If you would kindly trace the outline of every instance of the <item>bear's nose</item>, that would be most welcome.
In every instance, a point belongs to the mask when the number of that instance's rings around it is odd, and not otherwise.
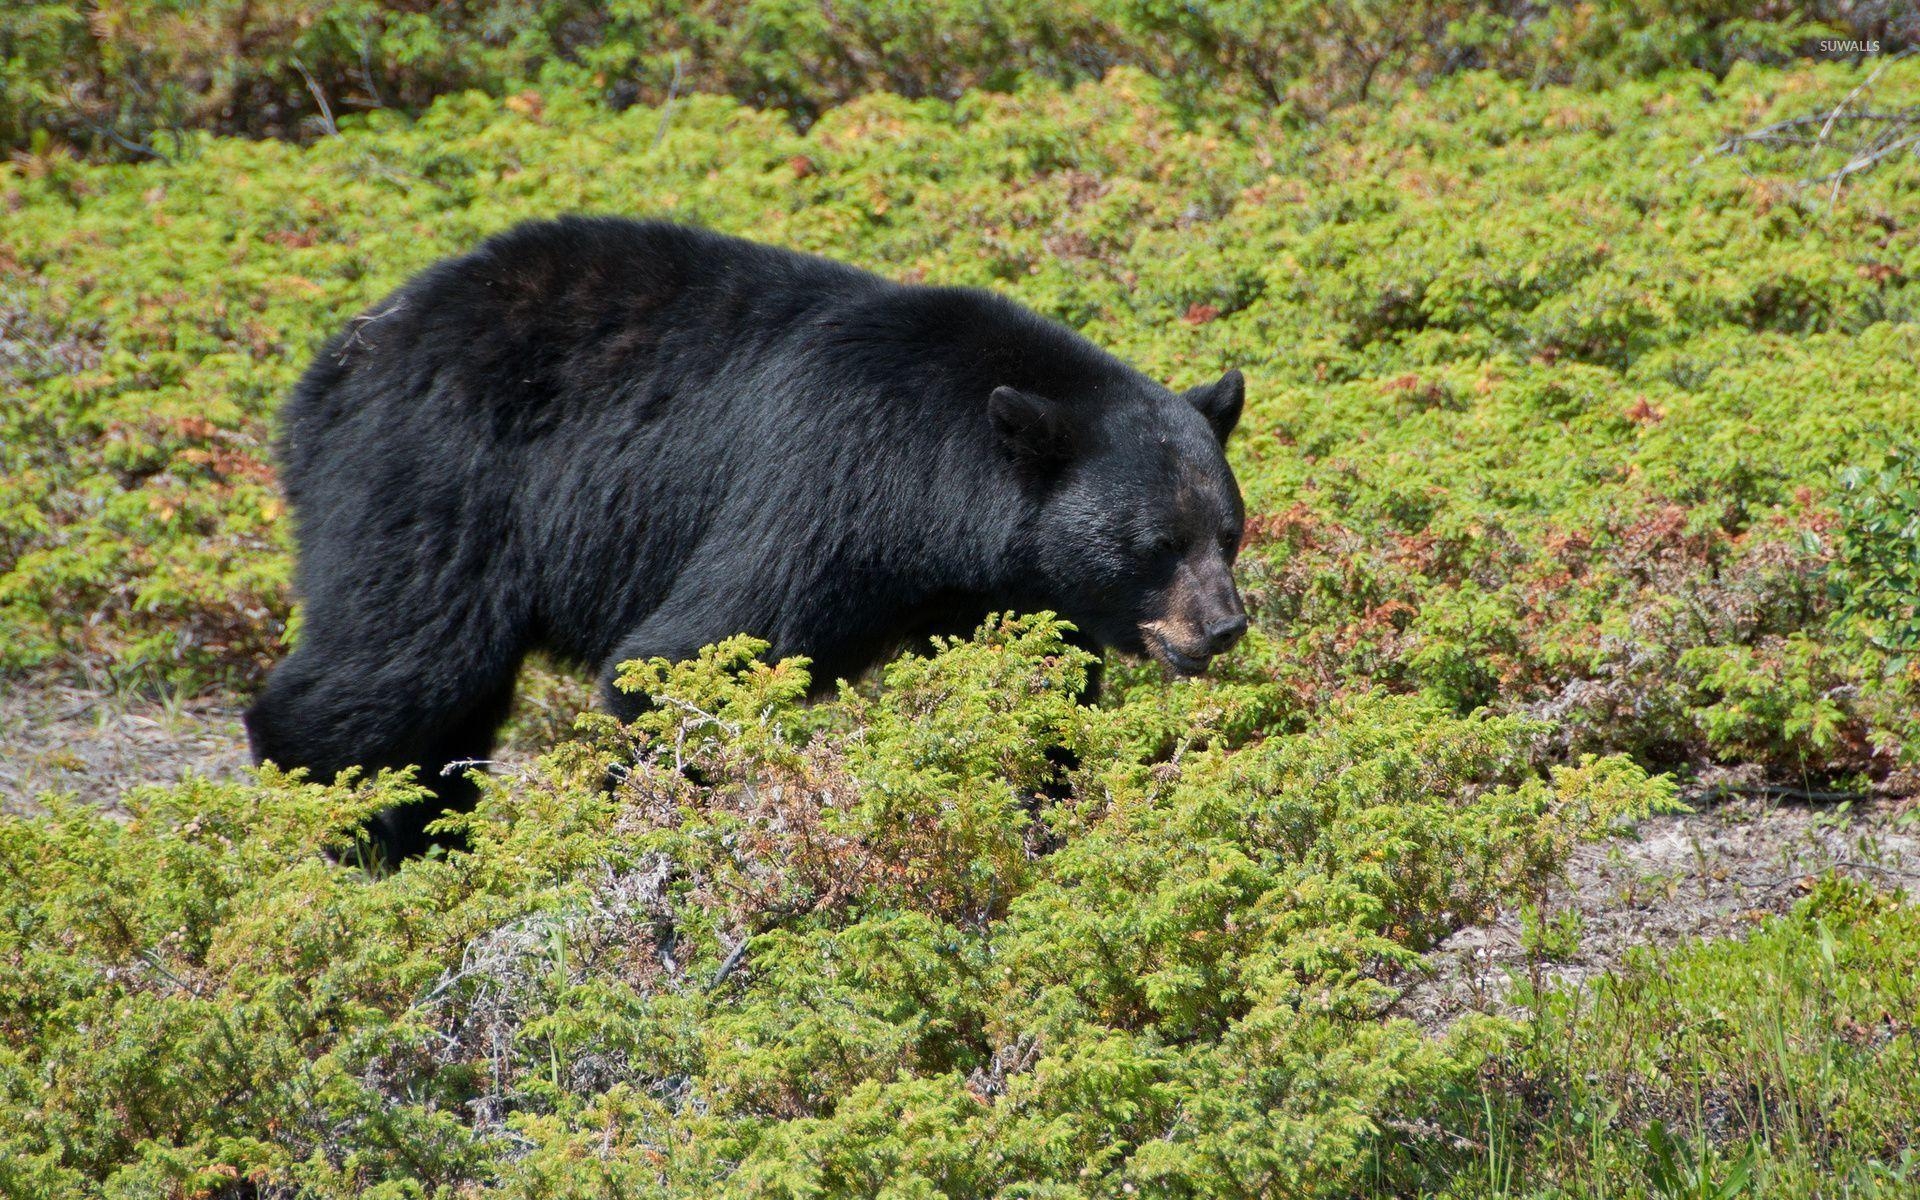
[[[1248,623],[1244,613],[1237,612],[1209,624],[1206,634],[1210,654],[1217,655],[1225,652],[1238,642],[1247,630]]]

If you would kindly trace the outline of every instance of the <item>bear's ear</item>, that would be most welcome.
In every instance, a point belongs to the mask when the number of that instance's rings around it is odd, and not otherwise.
[[[1244,379],[1238,368],[1229,371],[1213,384],[1191,389],[1184,393],[1185,398],[1208,422],[1220,442],[1224,444],[1240,419],[1244,402]]]
[[[1056,464],[1069,458],[1073,449],[1072,427],[1064,404],[1003,385],[991,393],[988,406],[991,423],[1003,446],[1018,459],[1036,465]]]

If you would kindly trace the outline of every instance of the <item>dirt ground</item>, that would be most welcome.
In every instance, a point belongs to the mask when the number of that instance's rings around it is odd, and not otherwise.
[[[125,697],[68,683],[35,680],[0,682],[0,814],[19,815],[39,810],[39,798],[49,792],[66,793],[116,811],[125,792],[140,785],[177,783],[192,774],[215,779],[240,779],[250,763],[240,699],[228,696],[169,701]],[[503,763],[525,761],[568,729],[572,716],[591,700],[591,688],[570,677],[535,667],[523,681],[518,706],[494,759]]]
[[[15,815],[36,811],[38,798],[49,792],[64,793],[117,810],[122,794],[137,784],[174,784],[193,774],[215,778],[237,778],[250,763],[240,707],[230,700],[206,699],[172,702],[125,698],[68,684],[18,681],[0,684],[0,813]]]
[[[1426,956],[1433,976],[1410,990],[1400,1010],[1430,1029],[1442,1028],[1463,1011],[1500,1011],[1515,979],[1537,969],[1544,979],[1579,983],[1615,969],[1635,947],[1670,946],[1692,938],[1736,937],[1767,917],[1787,910],[1810,889],[1815,878],[1831,868],[1893,889],[1920,890],[1920,812],[1911,799],[1871,796],[1848,801],[1700,789],[1684,797],[1694,813],[1649,818],[1627,837],[1578,848],[1564,883],[1551,897],[1533,928],[1562,943],[1542,951],[1548,965],[1530,967],[1522,913],[1505,911],[1494,922],[1457,932]]]
[[[1833,867],[1895,888],[1920,889],[1920,809],[1914,801],[1883,797],[1805,799],[1770,792],[1736,770],[1685,796],[1694,814],[1649,818],[1629,837],[1584,847],[1575,854],[1566,884],[1549,899],[1544,925],[1561,933],[1562,950],[1547,952],[1552,977],[1577,983],[1609,970],[1636,946],[1671,945],[1689,938],[1736,936],[1764,917],[1788,909],[1818,874]],[[249,764],[240,708],[232,700],[206,699],[169,703],[123,698],[70,685],[38,683],[0,693],[0,814],[31,814],[45,792],[63,792],[112,808],[135,785],[175,783],[191,774],[238,779]],[[1491,923],[1459,931],[1427,956],[1433,976],[1410,989],[1399,1010],[1430,1028],[1442,1028],[1462,1011],[1499,1009],[1516,973],[1529,969],[1522,914],[1510,910]],[[589,698],[585,688],[554,677],[534,680],[498,760],[522,759],[566,728],[566,718]]]

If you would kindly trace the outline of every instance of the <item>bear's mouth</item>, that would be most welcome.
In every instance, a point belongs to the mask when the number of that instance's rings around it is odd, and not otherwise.
[[[1142,639],[1151,657],[1177,676],[1188,677],[1201,675],[1205,672],[1211,660],[1211,656],[1191,654],[1178,648],[1158,630],[1149,625],[1141,628]]]

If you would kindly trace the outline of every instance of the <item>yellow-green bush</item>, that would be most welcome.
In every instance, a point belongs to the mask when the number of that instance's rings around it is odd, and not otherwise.
[[[1534,998],[1540,1010],[1530,1040],[1489,1061],[1487,1075],[1504,1085],[1462,1097],[1469,1109],[1440,1120],[1466,1123],[1496,1148],[1484,1170],[1509,1188],[1552,1177],[1573,1194],[1604,1195],[1637,1185],[1650,1197],[1840,1194],[1875,1199],[1912,1195],[1920,1183],[1920,1043],[1911,1020],[1920,1010],[1920,910],[1867,886],[1828,878],[1787,915],[1738,940],[1638,951],[1621,970],[1588,990]]]
[[[202,1194],[239,1179],[313,1196],[461,1194],[483,1184],[509,1195],[864,1195],[1351,1194],[1390,1120],[1424,1113],[1434,1092],[1470,1083],[1477,1060],[1388,1015],[1415,951],[1505,899],[1536,894],[1576,845],[1669,800],[1672,788],[1617,757],[1542,771],[1538,729],[1516,718],[1458,717],[1420,698],[1354,697],[1312,731],[1241,747],[1201,720],[1177,760],[1155,763],[1130,748],[1156,700],[1101,710],[1075,704],[1089,662],[1046,620],[1018,620],[889,669],[878,693],[807,709],[805,662],[763,663],[739,640],[682,665],[636,664],[625,678],[658,702],[630,727],[600,716],[522,776],[491,781],[468,825],[475,850],[371,880],[320,855],[359,817],[407,790],[394,780],[326,789],[281,778],[138,793],[125,823],[79,803],[0,825],[0,1190],[11,1196]]]
[[[288,636],[290,533],[268,450],[274,410],[315,344],[414,270],[521,219],[580,209],[672,216],[848,259],[899,278],[992,286],[1064,320],[1177,384],[1245,368],[1252,402],[1231,452],[1250,504],[1243,572],[1256,629],[1211,679],[1174,685],[1114,663],[1103,708],[1074,705],[1089,664],[1044,620],[1006,620],[830,704],[804,707],[805,664],[765,664],[739,639],[686,664],[636,664],[625,679],[662,700],[628,728],[596,716],[532,768],[495,778],[468,824],[475,852],[372,879],[321,854],[408,783],[205,782],[130,796],[124,821],[75,796],[0,829],[0,1192],[9,1196],[676,1195],[1506,1195],[1524,1181],[1596,1197],[1719,1188],[1746,1152],[1680,1112],[1685,1087],[1809,1085],[1784,1107],[1748,1104],[1756,1191],[1795,1196],[1832,1171],[1859,1194],[1896,1194],[1912,1177],[1912,907],[1831,887],[1752,942],[1635,966],[1594,1000],[1544,999],[1526,1027],[1473,1022],[1440,1041],[1394,1016],[1420,951],[1502,903],[1533,901],[1575,844],[1672,797],[1647,768],[1749,760],[1793,780],[1889,770],[1912,733],[1910,455],[1920,411],[1915,177],[1891,165],[1857,179],[1832,206],[1793,191],[1794,161],[1698,157],[1729,131],[1836,103],[1857,73],[1734,66],[1724,78],[1681,70],[1598,94],[1458,73],[1383,109],[1306,124],[1225,91],[1214,107],[1125,69],[1096,84],[918,101],[882,94],[825,109],[808,129],[713,95],[609,113],[598,84],[444,96],[416,119],[378,111],[306,146],[185,134],[163,163],[89,165],[42,143],[0,170],[0,687],[49,671],[112,675],[123,686],[245,690]],[[1600,43],[1698,61],[1606,4],[1548,9],[1556,46]],[[1911,104],[1920,75],[1897,63],[1882,78],[1887,105]],[[1641,73],[1594,57],[1589,82]]]
[[[614,107],[706,90],[786,112],[804,124],[834,105],[873,90],[952,99],[975,87],[1013,88],[1023,80],[1075,81],[1127,64],[1169,81],[1186,103],[1208,110],[1243,100],[1309,114],[1398,90],[1409,81],[1472,68],[1497,68],[1518,79],[1598,85],[1686,65],[1722,74],[1737,60],[1781,61],[1807,49],[1818,34],[1878,39],[1892,53],[1920,33],[1910,22],[1850,2],[1776,3],[1757,16],[1723,0],[1589,0],[1580,4],[1262,0],[1173,5],[1162,0],[1088,0],[984,6],[955,0],[613,0],[481,0],[428,4],[397,0],[96,0],[14,4],[0,13],[0,148],[24,145],[37,133],[111,155],[155,157],[177,152],[182,129],[311,136],[340,114],[375,107],[416,114],[437,96],[474,87],[501,94],[539,83],[580,87]]]

